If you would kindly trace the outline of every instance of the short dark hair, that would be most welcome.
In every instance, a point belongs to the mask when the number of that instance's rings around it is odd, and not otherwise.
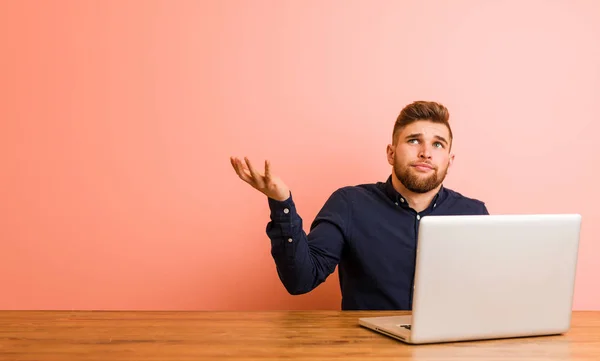
[[[440,123],[446,125],[449,131],[450,137],[450,143],[452,143],[452,139],[453,137],[451,128],[449,122],[449,111],[445,106],[439,103],[431,101],[415,101],[402,109],[396,120],[393,131],[393,144],[396,144],[398,133],[407,125],[420,120],[427,120],[436,123]]]

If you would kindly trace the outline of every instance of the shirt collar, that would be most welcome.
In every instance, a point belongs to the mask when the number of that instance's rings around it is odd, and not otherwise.
[[[384,184],[384,189],[387,196],[396,204],[401,205],[408,206],[407,202],[404,196],[401,195],[394,187],[392,183],[392,174],[387,179],[387,180]],[[428,208],[435,207],[445,199],[447,195],[447,191],[443,185],[442,185],[437,193],[432,200]]]

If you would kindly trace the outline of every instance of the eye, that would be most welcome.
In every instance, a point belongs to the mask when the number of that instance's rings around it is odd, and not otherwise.
[[[435,146],[439,148],[444,148],[444,145],[440,142],[435,142],[434,145]]]
[[[408,143],[417,144],[418,140],[419,139],[412,139],[408,140]]]

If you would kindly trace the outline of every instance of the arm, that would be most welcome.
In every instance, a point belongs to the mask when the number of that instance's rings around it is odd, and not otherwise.
[[[267,226],[267,232],[272,244],[272,255],[276,263],[278,275],[290,294],[300,294],[309,292],[320,284],[333,272],[339,261],[343,246],[350,209],[342,190],[338,190],[331,196],[318,214],[312,225],[308,235],[303,231],[302,220],[297,212],[289,189],[282,180],[271,172],[270,163],[266,160],[264,174],[255,169],[246,157],[245,164],[238,158],[231,157],[231,163],[236,172],[241,179],[268,197],[269,206],[271,211],[271,220]]]
[[[289,294],[297,295],[309,292],[322,283],[335,269],[339,262],[343,247],[350,211],[343,192],[339,190],[332,194],[318,214],[312,224],[308,235],[303,229],[303,222],[297,211],[291,195],[286,201],[279,201],[269,198],[270,216],[271,220],[267,226],[266,231],[271,241],[272,247],[271,252],[276,264],[278,275]]]

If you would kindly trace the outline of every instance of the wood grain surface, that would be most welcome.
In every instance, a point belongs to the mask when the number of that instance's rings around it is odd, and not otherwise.
[[[566,335],[412,346],[358,326],[357,317],[380,315],[398,315],[404,312],[295,311],[251,312],[174,312],[125,311],[119,312],[92,311],[0,311],[0,360],[193,360],[440,360],[600,360],[600,312],[574,312],[571,330]]]

